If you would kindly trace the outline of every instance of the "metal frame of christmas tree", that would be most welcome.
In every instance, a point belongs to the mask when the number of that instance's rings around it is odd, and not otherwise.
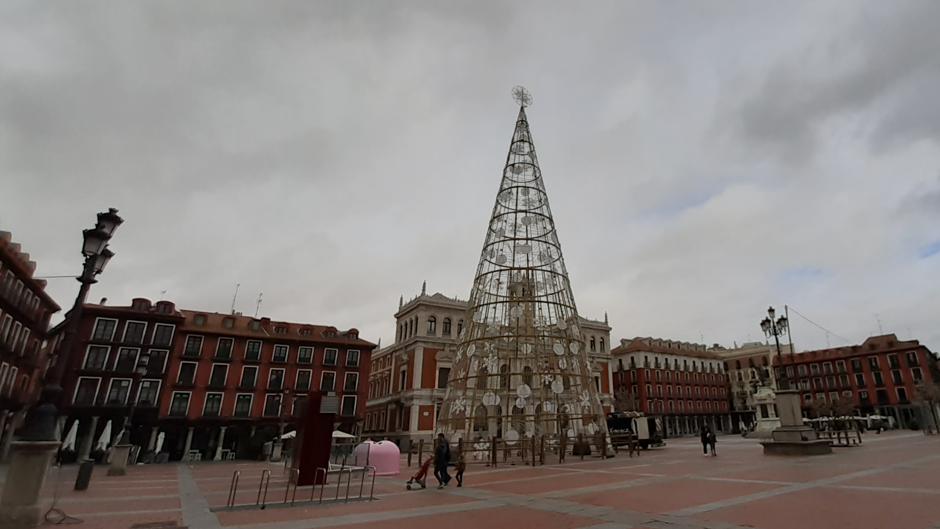
[[[550,439],[607,433],[606,420],[595,388],[590,361],[580,329],[578,315],[525,112],[532,99],[523,87],[516,87],[512,90],[520,109],[470,297],[466,325],[459,338],[446,394],[440,412],[437,429],[453,441],[498,438],[511,446],[523,438],[544,437]]]

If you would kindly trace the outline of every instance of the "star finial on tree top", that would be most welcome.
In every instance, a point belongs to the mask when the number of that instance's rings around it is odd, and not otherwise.
[[[523,108],[531,105],[532,101],[532,97],[530,93],[522,86],[515,86],[512,90],[512,94],[515,101]]]

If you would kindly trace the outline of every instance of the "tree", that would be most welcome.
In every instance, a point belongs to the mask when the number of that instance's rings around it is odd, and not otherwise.
[[[940,386],[936,383],[922,382],[916,387],[915,396],[916,401],[927,407],[930,411],[930,416],[934,428],[940,427],[940,423],[938,423],[937,411],[937,407],[940,402]]]
[[[614,392],[614,408],[616,412],[639,411],[639,405],[637,397],[625,386],[622,386]]]

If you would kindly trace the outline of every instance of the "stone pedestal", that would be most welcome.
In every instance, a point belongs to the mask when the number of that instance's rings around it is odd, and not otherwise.
[[[12,456],[0,502],[0,527],[7,529],[34,528],[42,521],[43,507],[39,505],[39,499],[47,471],[60,445],[59,441],[13,441],[11,445]]]
[[[132,445],[130,444],[117,444],[112,447],[111,462],[107,475],[110,476],[121,476],[126,475],[129,456]]]
[[[831,454],[831,441],[818,439],[813,429],[804,425],[802,421],[800,394],[799,390],[777,390],[776,395],[776,404],[781,426],[773,431],[771,440],[761,442],[765,455],[814,455]]]

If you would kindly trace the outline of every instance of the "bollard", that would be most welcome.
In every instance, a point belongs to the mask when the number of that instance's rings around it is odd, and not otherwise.
[[[87,490],[92,476],[94,465],[94,460],[85,460],[81,462],[74,486],[74,490],[79,491]]]

